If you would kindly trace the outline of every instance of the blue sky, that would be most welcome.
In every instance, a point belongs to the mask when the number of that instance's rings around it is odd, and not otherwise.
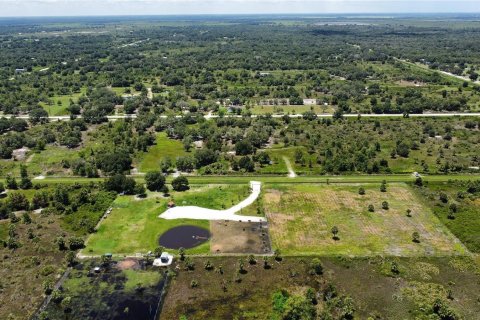
[[[0,0],[0,16],[55,16],[102,15],[141,15],[216,14],[291,13],[394,13],[457,12],[480,12],[480,0],[461,0],[457,1],[447,0],[324,0],[232,0],[228,1],[214,0]]]

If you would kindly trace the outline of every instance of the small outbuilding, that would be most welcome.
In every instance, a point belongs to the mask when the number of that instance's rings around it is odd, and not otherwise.
[[[153,261],[153,266],[162,267],[171,265],[173,261],[173,255],[172,255],[167,252],[162,252],[161,256]]]

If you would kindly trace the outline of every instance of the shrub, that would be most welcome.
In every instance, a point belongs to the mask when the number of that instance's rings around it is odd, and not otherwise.
[[[314,258],[310,263],[310,269],[309,273],[313,275],[315,274],[317,275],[321,275],[323,272],[323,266],[318,258]]]
[[[386,181],[384,180],[381,185],[380,187],[380,191],[382,192],[386,192],[387,190]]]
[[[84,241],[82,238],[78,237],[70,237],[68,241],[70,250],[75,250],[84,248]]]
[[[189,189],[189,183],[188,179],[184,176],[180,176],[172,180],[172,186],[173,190],[178,191],[185,191]]]
[[[209,270],[208,271],[213,269],[214,267],[210,260],[208,260],[206,261],[204,266],[205,270]]]
[[[412,235],[412,241],[416,243],[419,243],[420,241],[420,236],[418,232],[413,232]]]
[[[439,200],[443,203],[448,203],[448,197],[446,193],[442,192],[440,192],[439,196]]]
[[[338,235],[339,230],[337,226],[333,226],[331,230],[333,237],[334,240],[338,240],[339,239],[337,235]]]

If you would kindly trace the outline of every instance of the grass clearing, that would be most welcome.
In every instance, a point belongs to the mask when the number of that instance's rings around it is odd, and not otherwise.
[[[156,285],[161,279],[161,273],[155,272],[142,271],[134,270],[124,270],[127,280],[124,285],[124,289],[127,291],[132,291],[139,286],[148,287],[152,287]]]
[[[169,199],[155,193],[150,193],[146,199],[137,200],[132,196],[119,196],[113,204],[113,209],[109,216],[103,221],[97,231],[89,239],[83,253],[89,255],[98,255],[107,253],[120,254],[128,254],[143,253],[154,250],[158,245],[158,237],[166,231],[176,226],[187,224],[209,229],[209,221],[184,219],[167,220],[157,217],[167,209]],[[208,186],[192,186],[191,190],[183,193],[172,192],[171,197],[179,206],[191,205],[215,209],[225,209],[237,203],[247,195],[249,191],[248,185],[212,185]],[[199,246],[188,250],[188,252],[198,254],[210,252],[210,241]]]
[[[177,158],[175,157],[184,156],[188,154],[185,150],[184,152],[183,144],[179,141],[168,138],[165,132],[157,134],[156,140],[156,144],[150,148],[148,152],[140,155],[138,162],[138,167],[141,172],[146,172],[150,171],[159,170],[161,161],[166,158],[171,158],[173,162]]]
[[[295,185],[286,187],[281,185],[266,186],[264,202],[270,225],[270,233],[273,248],[279,248],[286,254],[304,254],[370,256],[374,255],[421,256],[466,254],[466,248],[450,233],[429,208],[422,204],[406,184],[389,184],[386,193],[380,192],[377,183],[367,185]],[[331,230],[334,225],[339,229],[339,240],[333,240]],[[420,243],[413,243],[412,232],[420,233]],[[388,201],[389,210],[382,210],[382,201]],[[364,196],[358,194],[359,186],[367,190]],[[369,203],[374,205],[375,212],[368,212]],[[412,217],[406,217],[406,209],[412,210]]]
[[[8,172],[18,177],[20,174],[20,164],[25,164],[28,169],[28,173],[33,177],[38,175],[53,176],[64,176],[68,174],[69,170],[65,168],[62,163],[62,160],[71,162],[78,158],[79,149],[69,149],[66,147],[51,145],[47,145],[44,151],[38,152],[30,151],[25,160],[20,161],[16,161],[8,159],[0,159],[0,172],[5,176]]]
[[[82,88],[80,92],[67,95],[57,95],[51,98],[52,104],[40,103],[40,107],[41,106],[48,112],[49,116],[60,116],[67,115],[70,113],[67,109],[70,105],[70,100],[76,103],[81,96],[86,94],[87,88]]]

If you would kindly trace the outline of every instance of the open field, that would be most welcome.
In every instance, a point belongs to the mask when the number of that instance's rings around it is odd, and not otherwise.
[[[49,116],[63,116],[69,114],[68,109],[71,99],[75,104],[81,96],[86,94],[87,89],[82,87],[81,92],[68,95],[57,95],[51,98],[52,104],[47,104],[43,102],[39,104],[48,112]]]
[[[108,253],[130,255],[154,250],[158,245],[158,239],[161,234],[173,227],[181,225],[192,225],[209,229],[209,221],[183,219],[167,220],[157,217],[167,209],[168,198],[164,198],[160,194],[150,193],[146,199],[137,199],[132,196],[119,196],[112,205],[113,209],[107,218],[103,220],[97,231],[88,240],[86,248],[81,252],[86,255],[96,255]],[[179,205],[193,205],[213,209],[224,209],[229,207],[241,200],[249,193],[248,185],[213,185],[209,186],[197,186],[186,192],[182,193],[172,192],[170,197]],[[192,253],[208,253],[210,249],[210,241],[188,251]]]
[[[158,133],[156,140],[156,144],[149,149],[148,152],[140,156],[138,168],[140,172],[146,172],[150,171],[159,170],[161,161],[166,158],[170,158],[173,162],[179,156],[183,156],[187,154],[184,150],[181,142],[177,140],[169,139],[166,135],[166,133]]]
[[[264,201],[269,222],[273,248],[280,248],[286,255],[307,254],[369,256],[374,255],[412,256],[421,256],[466,254],[466,249],[441,223],[428,207],[424,205],[405,184],[389,184],[386,192],[379,192],[380,184],[369,184],[367,185],[306,185],[284,186],[278,185],[266,186]],[[339,229],[338,240],[333,239],[331,229],[335,226]],[[421,242],[413,243],[412,232],[419,232]],[[382,204],[386,200],[390,206],[388,210],[382,209]],[[358,195],[359,187],[365,188],[366,195]],[[371,203],[374,207],[375,212],[369,212],[368,207]],[[406,217],[407,208],[412,211],[412,217]]]
[[[290,295],[304,296],[307,289],[312,288],[318,298],[318,302],[314,307],[317,315],[324,314],[342,315],[342,309],[333,307],[347,296],[352,298],[355,319],[365,319],[369,317],[381,319],[426,319],[431,316],[433,301],[437,298],[444,300],[456,313],[466,319],[475,319],[480,311],[480,307],[477,301],[478,295],[479,267],[468,258],[373,258],[365,259],[333,258],[322,258],[323,275],[312,275],[309,271],[309,265],[313,257],[287,257],[279,261],[270,260],[268,269],[263,269],[263,261],[259,260],[254,264],[245,263],[246,271],[242,274],[237,273],[239,262],[239,257],[218,257],[214,258],[193,258],[195,270],[185,271],[182,262],[175,261],[180,267],[176,276],[172,281],[163,309],[161,319],[176,319],[184,314],[189,320],[212,319],[274,319],[277,311],[273,294],[282,290]],[[206,270],[202,267],[208,259],[213,266],[214,270]],[[392,273],[390,269],[394,262],[399,266],[399,273]],[[334,287],[334,299],[330,301],[329,292]],[[192,279],[198,283],[197,287],[191,288]],[[223,272],[219,273],[217,269],[221,264]],[[448,299],[449,292],[453,299]]]

